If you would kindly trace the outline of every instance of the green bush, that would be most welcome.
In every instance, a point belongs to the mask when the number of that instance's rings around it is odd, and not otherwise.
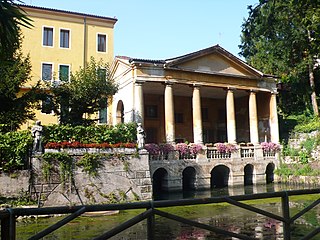
[[[298,124],[295,126],[294,131],[295,132],[301,132],[308,133],[313,131],[320,130],[320,118],[318,117],[306,117],[298,119],[300,120]]]
[[[20,131],[18,132],[9,132],[4,134],[0,134],[0,172],[12,172],[16,170],[20,170],[27,166],[28,162],[28,159],[33,140],[30,131]]]
[[[125,124],[119,124],[115,126],[103,125],[82,126],[60,125],[56,125],[44,126],[43,139],[44,144],[52,142],[77,141],[83,143],[108,143],[113,144],[123,142],[121,143],[136,142],[136,123],[127,123]]]

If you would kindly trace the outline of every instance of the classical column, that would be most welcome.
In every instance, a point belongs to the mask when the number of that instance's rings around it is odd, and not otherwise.
[[[226,101],[226,106],[227,124],[227,137],[228,143],[236,143],[236,126],[235,113],[234,100],[234,96],[233,89],[229,88],[228,88],[227,92]]]
[[[271,142],[278,143],[279,143],[279,128],[278,123],[277,106],[276,97],[277,93],[276,92],[272,92],[270,98],[270,106],[269,104],[270,113],[269,122],[270,128]]]
[[[169,82],[167,82],[166,81],[164,98],[165,97],[164,101],[165,109],[165,129],[166,141],[167,143],[171,143],[175,142],[175,131],[174,112],[174,106],[173,91],[172,86],[173,88],[173,84]]]
[[[193,114],[193,127],[194,143],[198,143],[202,144],[203,143],[202,124],[201,105],[200,87],[196,85],[194,85],[193,90],[192,104]]]
[[[257,144],[259,142],[258,125],[257,109],[256,98],[256,92],[252,91],[250,91],[249,100],[249,119],[250,135],[250,139],[251,143]]]
[[[134,101],[135,107],[135,111],[134,116],[135,122],[142,123],[143,126],[144,124],[144,108],[143,91],[143,83],[145,82],[135,82],[135,103]]]

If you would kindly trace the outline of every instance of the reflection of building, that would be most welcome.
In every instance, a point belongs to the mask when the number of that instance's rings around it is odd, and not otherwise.
[[[32,81],[35,82],[40,79],[54,83],[61,81],[68,81],[70,76],[70,72],[79,70],[85,63],[89,61],[91,56],[98,60],[103,59],[104,62],[112,62],[114,55],[113,50],[114,46],[113,39],[113,29],[117,19],[73,12],[31,6],[21,5],[21,7],[32,21],[33,27],[30,29],[22,28],[23,41],[22,48],[24,55],[30,54],[32,69]],[[43,109],[38,112],[36,118],[41,120],[44,125],[51,123],[57,123],[57,118],[51,113],[51,109],[47,107],[46,101],[42,103]]]
[[[277,111],[276,107],[276,82],[272,76],[266,75],[253,68],[221,47],[217,45],[212,47],[171,59],[163,60],[150,60],[122,57],[116,57],[113,66],[113,75],[120,88],[118,93],[113,97],[112,123],[127,122],[134,121],[143,123],[147,137],[146,142],[180,142],[184,141],[200,143],[228,142],[232,143],[247,142],[257,143],[266,140],[279,143]]]

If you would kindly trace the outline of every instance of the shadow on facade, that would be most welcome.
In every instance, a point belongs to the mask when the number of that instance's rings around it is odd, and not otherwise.
[[[182,174],[183,184],[183,191],[195,190],[196,170],[192,167],[188,167],[186,168],[185,168]]]
[[[275,167],[274,163],[269,163],[266,168],[266,182],[267,184],[275,182],[274,181],[274,171]]]
[[[247,164],[244,169],[244,184],[245,186],[252,185],[253,185],[253,172],[254,168],[252,164]]]
[[[223,188],[228,186],[228,182],[230,173],[230,169],[227,167],[223,165],[219,165],[215,167],[214,167],[211,173],[210,185],[211,189],[216,188]]]
[[[152,180],[153,184],[153,196],[158,196],[168,191],[169,190],[168,181],[168,174],[167,170],[163,168],[159,168],[154,172]]]

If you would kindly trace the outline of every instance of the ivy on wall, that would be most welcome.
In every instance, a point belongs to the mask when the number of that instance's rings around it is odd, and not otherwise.
[[[74,164],[82,169],[83,172],[94,178],[99,176],[99,172],[104,166],[103,161],[108,161],[114,166],[118,165],[122,163],[124,171],[128,172],[130,167],[129,158],[126,154],[122,153],[110,153],[106,154],[94,153],[86,153],[82,156],[76,161],[66,152],[46,152],[41,156],[42,164],[42,172],[43,176],[46,181],[50,181],[52,174],[58,172],[60,177],[60,181],[64,183],[69,179],[73,181],[74,173]]]

